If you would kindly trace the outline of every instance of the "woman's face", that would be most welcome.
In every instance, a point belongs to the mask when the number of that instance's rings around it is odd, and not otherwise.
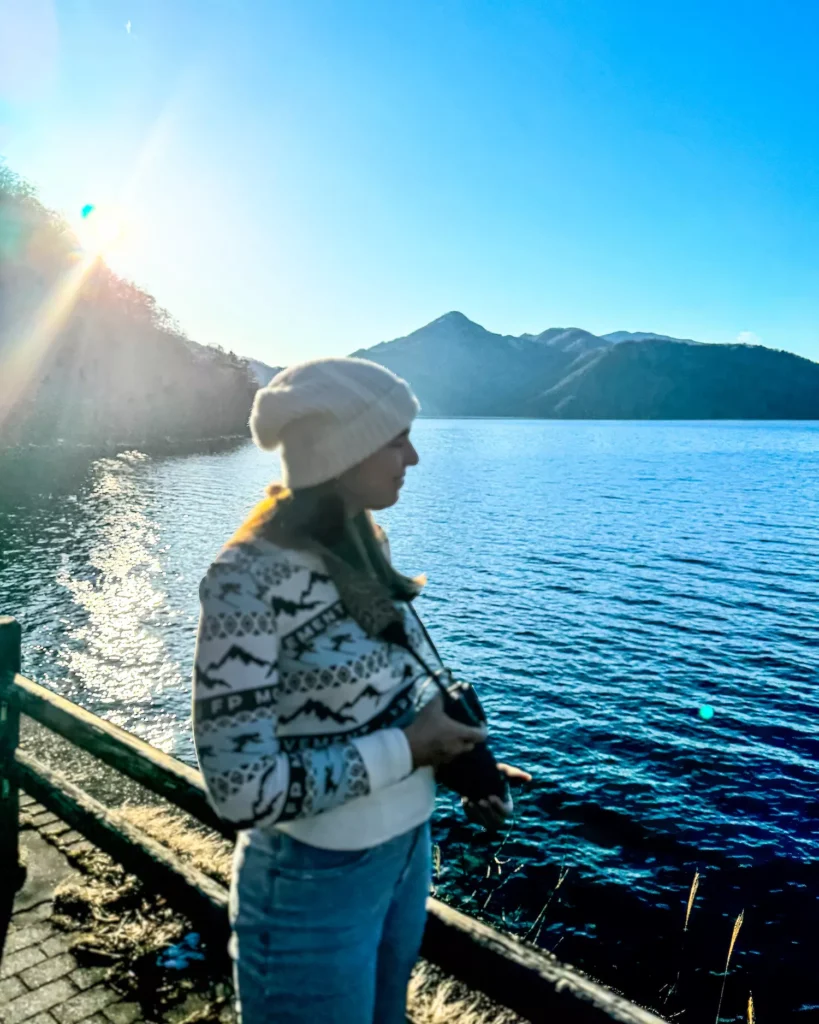
[[[407,430],[377,452],[338,478],[339,490],[351,511],[370,510],[375,511],[393,506],[398,500],[407,467],[418,465],[419,457],[411,441]]]

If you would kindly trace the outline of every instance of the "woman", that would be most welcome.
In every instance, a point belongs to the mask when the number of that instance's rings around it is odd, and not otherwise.
[[[214,808],[239,829],[231,895],[232,953],[243,1024],[404,1024],[407,983],[420,947],[430,882],[429,820],[435,800],[434,770],[485,740],[485,731],[448,718],[422,664],[438,663],[409,604],[422,585],[391,568],[384,536],[374,525],[369,512],[396,504],[406,470],[419,462],[408,434],[419,405],[406,383],[382,367],[359,359],[327,359],[292,367],[257,393],[251,418],[254,441],[265,450],[280,449],[284,483],[273,488],[213,564],[203,582],[194,684],[194,725],[198,757]],[[511,803],[496,798],[468,811],[496,825],[511,813]],[[404,646],[383,639],[386,627],[398,623]]]

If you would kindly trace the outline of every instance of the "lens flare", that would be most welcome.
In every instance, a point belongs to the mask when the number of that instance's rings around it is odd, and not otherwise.
[[[78,241],[85,255],[92,258],[108,256],[120,246],[125,238],[127,221],[124,211],[116,208],[88,203],[82,207],[79,218],[73,226]]]

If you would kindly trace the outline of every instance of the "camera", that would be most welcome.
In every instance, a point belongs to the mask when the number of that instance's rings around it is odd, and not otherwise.
[[[509,800],[509,788],[507,780],[499,771],[488,743],[485,741],[437,769],[436,776],[438,781],[467,799],[476,802],[495,795],[505,802]],[[487,719],[474,688],[467,682],[453,679],[448,670],[441,670],[433,675],[443,698],[445,713],[459,723],[480,728],[487,723]]]

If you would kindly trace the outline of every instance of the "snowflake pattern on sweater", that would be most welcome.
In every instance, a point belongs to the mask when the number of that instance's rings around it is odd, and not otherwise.
[[[200,587],[201,610],[194,669],[194,731],[197,754],[211,801],[219,815],[239,828],[261,827],[313,816],[400,781],[413,771],[408,744],[400,729],[426,695],[424,674],[406,651],[369,637],[347,613],[318,554],[286,550],[261,540],[227,547],[212,564]],[[404,611],[405,626],[413,646],[432,660],[414,616]]]

